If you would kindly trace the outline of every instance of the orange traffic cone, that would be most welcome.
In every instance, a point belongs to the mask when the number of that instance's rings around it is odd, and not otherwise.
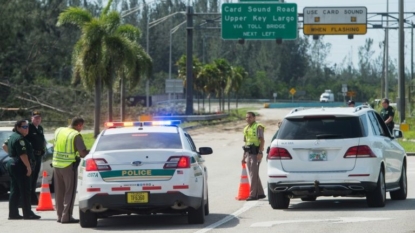
[[[245,200],[249,197],[250,191],[250,187],[247,174],[246,165],[244,162],[242,165],[242,171],[241,178],[238,195],[236,198],[236,200]]]
[[[52,199],[50,191],[48,182],[47,181],[47,172],[45,171],[43,171],[43,176],[42,180],[41,191],[38,205],[36,209],[36,211],[53,211],[54,209],[52,202]]]

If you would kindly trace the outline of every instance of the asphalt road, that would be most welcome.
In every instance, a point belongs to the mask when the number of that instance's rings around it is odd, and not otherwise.
[[[250,202],[234,200],[238,190],[241,172],[242,138],[243,121],[224,125],[197,129],[189,131],[198,147],[209,146],[213,148],[214,154],[205,156],[209,174],[209,183],[210,215],[206,217],[206,223],[202,225],[188,225],[186,216],[166,215],[136,216],[138,215],[114,217],[99,220],[98,227],[94,229],[83,229],[77,224],[71,224],[63,225],[56,222],[56,215],[54,211],[36,212],[42,216],[42,220],[23,220],[7,221],[8,207],[7,196],[0,197],[0,232],[21,232],[42,233],[52,231],[61,233],[106,232],[139,232],[143,231],[154,232],[195,232],[199,233],[210,232],[289,232],[321,232],[325,233],[340,232],[383,232],[388,233],[415,232],[415,187],[412,183],[415,179],[415,157],[408,157],[408,173],[409,195],[406,201],[392,201],[388,199],[385,208],[368,208],[364,198],[320,198],[315,202],[305,202],[295,199],[291,201],[290,209],[284,210],[273,210],[269,205],[267,199]],[[268,147],[271,138],[277,128],[277,121],[283,117],[288,111],[279,109],[263,109],[258,111],[261,115],[258,120],[266,125],[265,138]],[[263,185],[266,189],[266,161],[260,171]],[[78,209],[76,205],[73,215],[78,218]]]

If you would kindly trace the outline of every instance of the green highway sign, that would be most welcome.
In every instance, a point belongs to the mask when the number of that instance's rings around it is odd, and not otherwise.
[[[278,39],[289,40],[293,40],[297,39],[298,31],[298,27],[297,4],[293,3],[224,3],[222,6],[222,38],[225,40],[236,40],[240,39],[251,40],[274,40]]]

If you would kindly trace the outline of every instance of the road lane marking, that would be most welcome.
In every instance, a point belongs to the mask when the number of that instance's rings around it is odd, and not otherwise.
[[[216,222],[211,224],[204,228],[195,232],[196,233],[205,233],[227,222],[237,217],[243,213],[247,211],[253,207],[257,205],[258,205],[259,201],[250,201],[246,203],[245,203],[243,207],[231,214],[220,220]],[[264,189],[264,193],[267,193],[267,189]]]
[[[293,220],[272,221],[266,222],[260,222],[252,224],[250,227],[271,227],[275,225],[278,225],[292,223],[303,223],[318,222],[339,223],[353,223],[360,222],[375,221],[379,221],[390,220],[390,218],[376,218],[356,217],[339,217],[341,218],[327,219],[313,219]]]
[[[218,221],[202,229],[195,232],[196,233],[205,233],[227,222],[235,218],[241,214],[247,211],[258,204],[258,201],[250,201],[252,202],[247,202],[243,207],[233,213]]]

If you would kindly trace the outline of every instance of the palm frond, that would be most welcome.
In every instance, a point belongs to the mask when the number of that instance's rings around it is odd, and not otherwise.
[[[114,0],[109,0],[106,6],[103,10],[101,14],[101,16],[102,16],[106,15],[109,11],[112,3],[113,1]]]
[[[127,38],[134,42],[138,41],[141,37],[141,30],[136,27],[130,24],[123,24],[125,25],[121,25],[117,28],[116,33],[117,34]]]
[[[57,26],[61,26],[66,24],[70,24],[78,26],[80,28],[82,28],[85,24],[86,23],[90,22],[93,18],[91,13],[85,9],[77,7],[69,7],[60,14],[58,18]]]
[[[107,33],[108,34],[110,35],[115,33],[117,29],[121,24],[121,17],[119,13],[115,11],[113,11],[101,17],[101,20],[103,27]]]

